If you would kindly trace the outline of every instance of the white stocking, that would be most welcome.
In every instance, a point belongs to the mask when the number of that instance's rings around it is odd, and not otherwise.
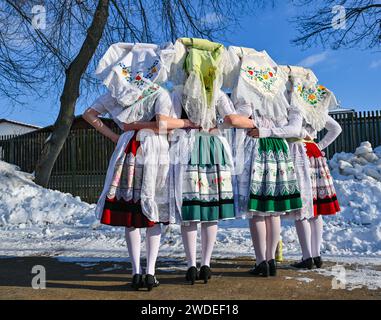
[[[320,250],[322,242],[323,232],[323,220],[321,215],[318,216],[309,220],[311,228],[311,243],[312,257],[316,257],[320,256]]]
[[[141,236],[140,231],[138,228],[125,228],[125,236],[128,250],[131,261],[132,267],[132,273],[133,275],[141,273],[140,264],[141,241]]]
[[[250,230],[256,257],[256,264],[258,265],[262,262],[266,260],[266,227],[265,218],[260,216],[254,216],[250,221]]]
[[[206,266],[210,267],[210,262],[214,246],[216,239],[218,227],[218,223],[216,222],[203,222],[205,223],[201,223],[201,235],[202,253],[201,266],[207,265]]]
[[[196,267],[196,256],[197,234],[197,223],[195,222],[191,222],[190,225],[184,226],[183,224],[181,227],[181,231],[184,248],[187,260],[188,269],[189,268],[193,266]]]
[[[148,228],[146,228],[146,249],[147,261],[146,274],[154,275],[155,273],[155,267],[158,254],[159,250],[161,235],[161,226],[160,224],[156,224],[152,227]]]
[[[310,221],[306,219],[302,219],[304,220],[296,220],[295,223],[297,233],[301,247],[303,259],[304,260],[308,259],[312,257],[311,244],[311,228]]]
[[[275,255],[277,246],[280,240],[281,224],[280,220],[280,216],[269,216],[265,218],[266,228],[266,260],[268,261],[274,259],[275,259]]]

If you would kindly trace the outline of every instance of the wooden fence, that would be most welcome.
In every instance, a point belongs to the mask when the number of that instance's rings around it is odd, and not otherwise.
[[[72,130],[54,166],[49,184],[50,188],[80,196],[82,200],[92,203],[96,201],[102,189],[108,162],[115,147],[113,143],[93,129],[86,128]],[[342,126],[343,132],[335,142],[325,151],[329,159],[334,153],[343,151],[352,153],[362,141],[370,141],[374,147],[381,145],[381,112],[377,111],[367,112],[339,114],[332,115]],[[18,165],[23,171],[33,172],[44,142],[50,134],[49,130],[40,130],[19,136],[0,136],[0,159]],[[108,122],[107,126],[112,126],[115,131],[119,130],[112,122]],[[321,131],[319,138],[325,133]]]
[[[368,141],[375,147],[381,145],[381,111],[368,111],[366,112],[359,112],[336,114],[330,115],[342,126],[342,133],[328,148],[325,152],[327,157],[330,158],[337,152],[354,152],[361,142]],[[318,135],[318,141],[323,137],[327,130],[322,130]]]
[[[95,203],[102,190],[109,160],[115,147],[114,143],[103,136],[93,129],[80,129],[71,131],[54,166],[48,187],[52,189],[73,194],[90,203]],[[19,136],[0,136],[0,159],[18,166],[25,172],[33,172],[41,151],[44,142],[50,134],[50,132],[33,132],[28,134]]]

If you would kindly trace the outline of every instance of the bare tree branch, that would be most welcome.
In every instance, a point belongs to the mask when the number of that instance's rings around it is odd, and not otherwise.
[[[326,1],[296,0],[294,4],[305,7],[309,10],[306,14],[299,16],[292,20],[297,27],[298,35],[293,41],[294,44],[304,47],[309,47],[313,45],[320,45],[324,47],[330,46],[332,49],[357,47],[365,49],[379,49],[381,45],[381,3],[376,0],[343,0],[339,1],[330,0]],[[335,5],[339,5],[345,8],[345,27],[341,28],[334,27],[335,14],[332,10]]]
[[[48,182],[52,168],[70,130],[79,93],[84,97],[97,88],[99,83],[92,75],[99,58],[113,42],[162,42],[175,39],[180,36],[203,37],[215,40],[227,34],[233,26],[238,25],[240,16],[249,8],[260,8],[270,1],[258,0],[249,1],[243,0],[102,0],[93,1],[71,0],[6,0],[0,3],[0,95],[22,104],[22,97],[30,95],[49,95],[61,88],[59,113],[50,138],[45,144],[36,171],[36,182],[45,186]],[[46,28],[32,27],[34,16],[31,9],[40,4],[46,14]]]

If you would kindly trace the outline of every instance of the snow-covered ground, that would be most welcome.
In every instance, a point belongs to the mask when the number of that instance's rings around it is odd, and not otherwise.
[[[71,195],[45,189],[34,184],[31,175],[21,172],[14,166],[0,161],[0,256],[46,255],[63,257],[120,259],[128,256],[125,244],[123,228],[114,228],[100,225],[94,215],[95,205],[90,205]],[[364,143],[357,149],[355,154],[343,153],[336,154],[330,162],[338,197],[342,210],[337,216],[325,218],[323,256],[334,261],[370,263],[381,265],[381,146],[373,150],[369,143]],[[221,223],[215,250],[214,257],[253,256],[252,243],[245,219]],[[184,257],[182,244],[178,226],[164,227],[160,257]],[[300,259],[300,250],[293,222],[285,219],[283,223],[282,234],[284,245],[284,256]]]

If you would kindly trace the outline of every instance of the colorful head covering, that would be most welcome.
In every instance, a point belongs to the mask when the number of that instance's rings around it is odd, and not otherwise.
[[[336,98],[333,93],[324,86],[318,83],[318,79],[311,69],[295,66],[282,66],[282,69],[289,75],[290,87],[289,94],[290,92],[290,105],[293,107],[298,109],[307,123],[315,130],[319,131],[323,129],[325,125],[329,110],[337,107],[338,104]]]
[[[100,61],[95,73],[107,88],[111,94],[125,109],[117,118],[123,122],[130,123],[142,120],[150,120],[154,115],[154,104],[157,97],[162,89],[160,85],[167,80],[171,64],[174,58],[175,52],[173,44],[171,43],[160,45],[140,43],[135,44],[129,43],[117,43],[110,46]]]
[[[182,104],[185,111],[191,121],[199,125],[206,130],[216,126],[216,117],[215,104],[218,93],[222,85],[222,69],[221,65],[223,54],[225,50],[223,45],[202,39],[190,38],[182,38],[177,40],[175,45],[176,51],[175,63],[173,65],[173,81],[175,85],[180,85],[184,83]]]
[[[231,86],[232,90],[232,100],[237,108],[248,105],[252,108],[253,112],[276,121],[286,117],[288,112],[289,104],[285,94],[286,90],[287,76],[284,72],[271,58],[265,50],[260,52],[253,49],[230,46],[228,50],[229,63],[226,65],[230,66],[224,70],[228,78],[225,82]]]

